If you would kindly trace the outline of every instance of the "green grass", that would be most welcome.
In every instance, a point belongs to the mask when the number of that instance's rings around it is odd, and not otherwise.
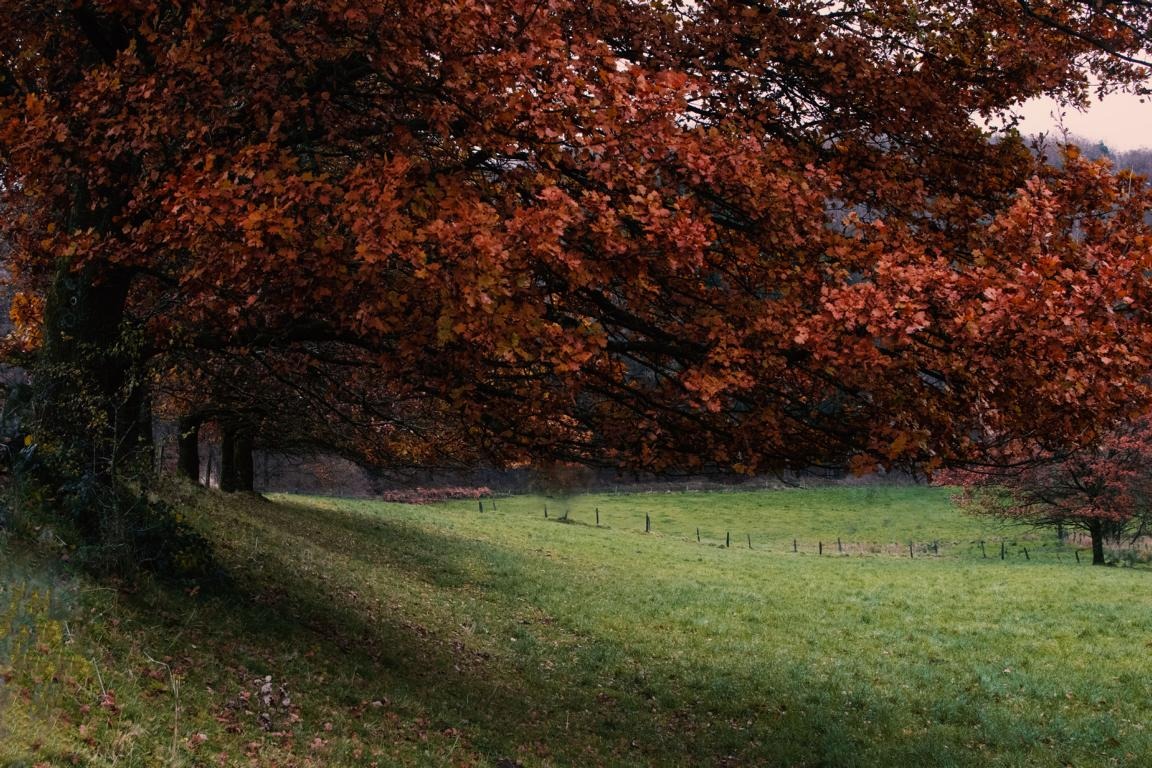
[[[596,526],[598,509],[601,527],[624,531],[644,531],[647,514],[653,534],[695,541],[698,530],[701,543],[746,548],[775,552],[820,553],[826,554],[908,556],[908,545],[913,544],[913,556],[926,555],[967,558],[999,558],[1002,541],[1006,558],[1059,562],[1075,560],[1075,545],[1059,542],[1053,530],[1037,530],[992,519],[959,514],[951,500],[954,489],[907,486],[876,486],[856,488],[795,489],[764,492],[703,492],[582,495],[564,498],[520,497],[496,500],[496,511],[543,518],[546,507],[551,521],[567,514],[567,522]],[[476,502],[456,502],[443,508],[464,512],[478,510]],[[492,512],[492,501],[486,501],[486,509]]]
[[[601,510],[601,525],[626,530],[643,530],[646,512],[650,517],[654,533],[694,539],[698,527],[704,541],[721,543],[728,532],[746,544],[746,535],[752,535],[754,545],[790,550],[794,539],[813,551],[819,542],[833,545],[838,537],[847,545],[926,543],[938,540],[965,544],[999,535],[1001,526],[994,522],[958,515],[950,501],[950,490],[913,487],[870,487],[857,489],[797,489],[768,492],[707,493],[703,492],[579,496],[568,499],[514,498],[503,503],[512,511],[543,514],[543,504],[552,504],[551,516],[568,508],[570,520],[595,524],[595,509]]]
[[[153,588],[127,593],[64,578],[54,614],[25,599],[25,616],[40,616],[42,652],[10,651],[0,713],[0,764],[180,765],[581,766],[589,765],[940,766],[1139,766],[1152,754],[1152,686],[1145,659],[1152,636],[1152,574],[1136,569],[1078,567],[1051,534],[1006,529],[959,515],[938,488],[864,488],[721,494],[704,493],[501,499],[481,515],[472,501],[422,507],[331,499],[224,500],[208,493],[187,498],[188,513],[216,539],[233,584],[224,594],[195,596]],[[8,584],[43,585],[59,577],[27,567],[8,576]],[[909,543],[941,542],[939,553],[897,554]],[[998,548],[1002,536],[1018,544],[1002,562]],[[997,542],[985,560],[974,542]],[[835,555],[839,535],[852,554]],[[734,547],[717,546],[730,529]],[[642,533],[647,512],[654,533]],[[568,525],[555,520],[568,507]]]

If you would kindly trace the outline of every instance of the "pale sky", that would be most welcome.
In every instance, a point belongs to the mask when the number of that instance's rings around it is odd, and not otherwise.
[[[1060,132],[1056,127],[1059,115],[1063,113],[1063,123],[1068,132],[1086,138],[1102,140],[1110,149],[1121,152],[1142,147],[1152,147],[1152,97],[1145,97],[1145,103],[1140,103],[1139,97],[1129,94],[1117,94],[1107,97],[1103,102],[1095,101],[1087,112],[1080,112],[1071,107],[1061,107],[1050,99],[1039,99],[1030,101],[1019,110],[1025,119],[1020,126],[1021,133],[1028,135],[1048,131],[1053,139],[1059,140]]]

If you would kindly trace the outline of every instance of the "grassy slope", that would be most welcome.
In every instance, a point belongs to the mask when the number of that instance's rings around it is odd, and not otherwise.
[[[423,508],[325,499],[227,503],[214,496],[194,497],[191,512],[226,542],[220,554],[237,581],[227,596],[193,598],[154,590],[128,596],[75,584],[67,592],[70,644],[45,635],[47,653],[17,653],[8,691],[31,690],[0,711],[0,765],[20,758],[125,765],[181,764],[334,765],[784,765],[837,766],[942,765],[1143,765],[1152,745],[1144,726],[1152,712],[1152,688],[1143,662],[1152,632],[1152,600],[1145,571],[1080,567],[1054,556],[984,560],[971,543],[1003,533],[952,512],[944,492],[922,489],[839,489],[751,494],[668,494],[547,500],[553,519],[543,519],[541,499],[509,499],[480,515],[471,501]],[[941,557],[792,555],[790,540],[834,542],[836,535],[856,544],[941,540]],[[715,547],[727,529],[742,547]],[[567,503],[573,525],[554,521]],[[656,533],[642,534],[645,511]],[[596,506],[606,527],[591,526]],[[269,675],[269,704],[260,691]]]

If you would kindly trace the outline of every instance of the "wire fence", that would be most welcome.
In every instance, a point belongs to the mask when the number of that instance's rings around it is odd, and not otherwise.
[[[1035,528],[1030,530],[1031,535],[1005,535],[968,539],[943,537],[930,539],[918,538],[896,541],[860,541],[843,536],[815,537],[810,535],[789,537],[737,528],[719,530],[702,526],[686,531],[683,520],[667,531],[659,531],[650,513],[645,513],[641,524],[636,513],[629,514],[623,526],[617,514],[609,516],[596,507],[591,510],[580,510],[579,517],[573,517],[571,508],[545,504],[542,509],[543,517],[555,522],[588,526],[599,529],[637,532],[694,542],[703,546],[791,554],[801,556],[834,557],[956,558],[988,560],[1090,564],[1092,560],[1092,545],[1088,535],[1080,532],[1055,531],[1043,538]],[[1105,547],[1105,559],[1109,564],[1134,566],[1152,564],[1152,536],[1132,541],[1109,541]],[[498,499],[490,498],[479,502],[479,511],[498,511]]]

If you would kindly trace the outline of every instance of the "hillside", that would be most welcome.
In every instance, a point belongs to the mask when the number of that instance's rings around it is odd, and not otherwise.
[[[943,490],[877,489],[500,499],[481,513],[473,500],[418,506],[332,499],[232,500],[213,494],[186,495],[185,513],[213,537],[230,584],[215,591],[97,584],[4,554],[4,591],[0,593],[0,725],[0,765],[551,766],[586,765],[990,766],[1137,765],[1152,749],[1146,727],[1152,707],[1143,649],[1152,629],[1152,606],[1146,570],[1077,567],[1069,549],[1047,545],[1048,534],[1016,538],[1004,561],[991,547],[1005,531],[956,515]],[[914,558],[885,545],[916,543]],[[835,536],[855,547],[838,556]],[[987,537],[989,558],[974,544]],[[732,548],[720,546],[731,527]]]

